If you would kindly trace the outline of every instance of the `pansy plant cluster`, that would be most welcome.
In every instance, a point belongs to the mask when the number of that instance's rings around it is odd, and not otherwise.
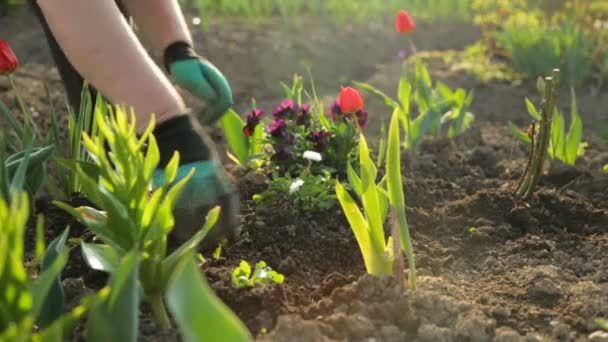
[[[302,101],[301,79],[297,78],[292,87],[287,89],[287,98],[282,101],[269,113],[259,108],[253,109],[243,122],[235,112],[229,112],[223,117],[222,122],[231,151],[232,159],[251,170],[267,176],[268,190],[253,197],[261,205],[288,196],[295,207],[304,210],[327,209],[336,203],[333,188],[335,184],[329,180],[336,177],[341,178],[346,177],[347,164],[358,162],[357,151],[358,137],[367,124],[368,116],[362,97],[356,89],[349,87],[342,88],[338,98],[327,108],[328,116],[322,104],[316,97],[311,99],[309,103]]]

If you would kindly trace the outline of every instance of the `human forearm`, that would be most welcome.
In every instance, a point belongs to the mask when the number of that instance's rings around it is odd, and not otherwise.
[[[51,0],[38,0],[39,5],[52,32],[66,56],[83,77],[93,85],[113,103],[133,106],[138,116],[138,126],[145,127],[150,114],[155,113],[160,120],[185,109],[177,92],[148,55],[122,16],[118,8],[113,1]]]
[[[145,37],[161,54],[167,46],[177,41],[184,41],[192,46],[192,39],[185,20],[177,0],[124,0],[124,4]]]

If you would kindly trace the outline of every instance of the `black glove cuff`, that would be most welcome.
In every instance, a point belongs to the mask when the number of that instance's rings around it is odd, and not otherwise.
[[[215,157],[212,148],[212,143],[195,118],[190,115],[181,115],[161,123],[154,129],[153,134],[156,140],[159,148],[160,160],[159,167],[164,169],[172,157],[175,151],[178,151],[180,155],[180,165],[198,161],[202,161],[211,159]]]
[[[178,41],[171,44],[165,49],[163,59],[164,66],[166,71],[170,73],[170,65],[174,62],[179,60],[190,59],[194,59],[199,58],[198,54],[194,50],[189,44],[183,41]]]

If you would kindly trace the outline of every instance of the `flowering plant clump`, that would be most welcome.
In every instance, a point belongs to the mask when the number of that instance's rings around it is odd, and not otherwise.
[[[330,106],[324,108],[320,100],[314,97],[307,102],[302,100],[303,89],[301,79],[296,77],[292,87],[286,87],[286,98],[282,101],[270,112],[257,108],[253,109],[244,122],[236,113],[227,113],[222,122],[231,151],[232,159],[251,170],[268,176],[268,191],[254,197],[260,203],[265,203],[269,200],[277,199],[279,195],[289,196],[294,200],[290,202],[303,210],[324,209],[331,207],[335,201],[332,178],[345,178],[348,163],[356,164],[358,159],[357,155],[358,137],[367,124],[368,116],[361,93],[351,87],[343,87],[338,96]]]

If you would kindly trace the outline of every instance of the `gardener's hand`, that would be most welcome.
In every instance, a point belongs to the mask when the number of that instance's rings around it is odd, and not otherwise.
[[[169,236],[171,245],[180,245],[192,237],[203,225],[209,210],[216,206],[221,206],[221,213],[218,222],[201,244],[202,248],[206,250],[217,247],[218,243],[225,239],[231,242],[237,239],[240,234],[239,201],[237,192],[220,162],[214,144],[195,118],[190,115],[179,115],[161,123],[155,128],[153,133],[157,142],[160,160],[154,175],[154,185],[158,186],[164,183],[166,168],[175,152],[179,152],[179,162],[175,182],[182,179],[195,169],[193,176],[185,185],[174,207],[174,228]]]
[[[187,43],[181,42],[177,42],[172,44],[166,48],[164,55],[164,61],[166,70],[171,74],[177,84],[188,91],[195,96],[206,102],[207,107],[201,118],[202,123],[207,125],[213,123],[225,113],[233,104],[232,92],[229,84],[227,80],[220,70],[207,60],[199,56]]]

